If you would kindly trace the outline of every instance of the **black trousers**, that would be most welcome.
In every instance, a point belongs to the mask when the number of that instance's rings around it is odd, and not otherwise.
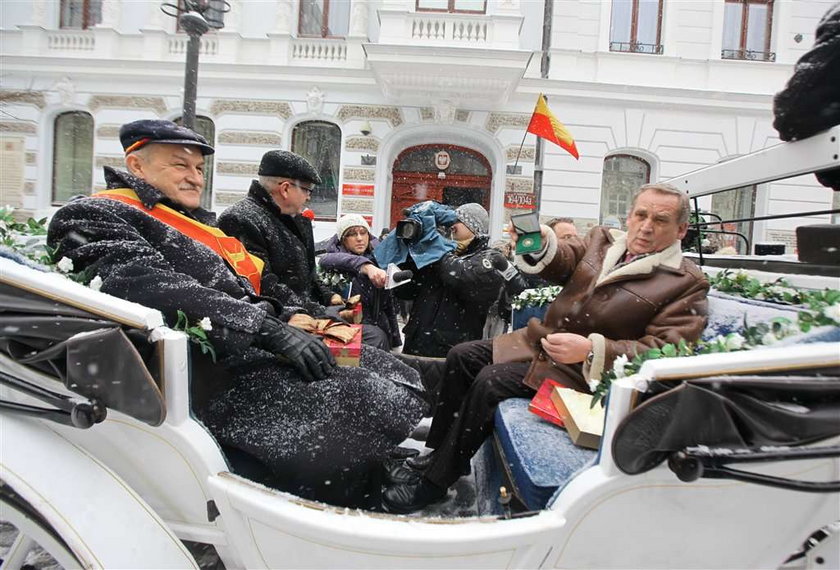
[[[447,354],[445,375],[441,384],[436,410],[426,442],[427,446],[435,449],[432,462],[424,473],[424,477],[439,487],[447,488],[468,470],[471,459],[493,429],[494,415],[499,402],[514,397],[533,397],[535,391],[521,382],[530,366],[528,362],[518,363],[492,364],[492,340],[482,340],[458,344]]]
[[[391,347],[390,340],[385,332],[379,327],[375,325],[363,324],[362,327],[362,343],[385,351],[390,353]]]

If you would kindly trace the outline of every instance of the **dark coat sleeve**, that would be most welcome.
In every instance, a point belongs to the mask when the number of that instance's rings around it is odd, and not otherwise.
[[[454,293],[466,306],[475,305],[488,305],[497,299],[503,283],[503,279],[501,275],[492,265],[489,260],[489,256],[493,250],[487,249],[462,258],[448,252],[438,263],[438,273],[444,286],[450,288]]]
[[[170,325],[176,323],[178,310],[183,311],[192,322],[208,317],[214,327],[208,335],[219,355],[238,352],[250,345],[266,314],[264,310],[245,300],[246,292],[240,288],[241,298],[235,298],[231,275],[219,275],[218,282],[224,282],[230,291],[224,292],[199,281],[176,267],[131,224],[114,212],[115,208],[103,199],[83,199],[65,206],[56,213],[49,226],[48,244],[56,249],[56,258],[67,257],[72,260],[76,271],[89,269],[91,275],[99,275],[102,280],[101,291],[120,298],[160,310]],[[185,253],[185,264],[212,263],[216,254],[203,247]],[[190,252],[208,256],[208,260],[189,258]],[[218,259],[219,271],[230,272],[222,261]]]
[[[351,273],[358,276],[363,266],[373,262],[362,255],[357,255],[352,253],[337,251],[339,252],[326,253],[320,257],[319,262],[322,269],[329,271],[335,271]]]

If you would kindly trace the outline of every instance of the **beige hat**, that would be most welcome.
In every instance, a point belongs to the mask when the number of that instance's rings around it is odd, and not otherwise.
[[[346,232],[346,231],[353,227],[362,226],[370,233],[370,228],[364,217],[358,214],[347,214],[338,219],[336,230],[336,234],[341,240]]]

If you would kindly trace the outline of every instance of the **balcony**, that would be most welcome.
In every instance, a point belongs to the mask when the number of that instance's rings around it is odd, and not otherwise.
[[[663,45],[659,44],[651,44],[632,42],[610,42],[610,51],[615,52],[637,53],[661,55],[663,52]]]
[[[757,51],[742,49],[723,49],[721,52],[721,59],[738,60],[758,61],[771,62],[775,62],[776,58],[775,52],[761,51]]]
[[[380,31],[379,44],[392,44],[434,46],[470,46],[495,49],[517,49],[520,43],[519,35],[523,18],[519,13],[479,14],[421,12],[410,12],[405,10],[379,9]]]
[[[86,52],[95,50],[96,45],[94,33],[90,30],[54,30],[47,33],[47,49],[50,51],[64,51],[77,52],[81,51]]]

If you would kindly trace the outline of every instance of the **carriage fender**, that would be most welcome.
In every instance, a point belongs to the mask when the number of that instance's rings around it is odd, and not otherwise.
[[[84,449],[62,437],[60,430],[39,420],[2,413],[0,421],[0,478],[40,514],[64,541],[84,568],[199,568],[189,551],[145,501],[121,478]]]

